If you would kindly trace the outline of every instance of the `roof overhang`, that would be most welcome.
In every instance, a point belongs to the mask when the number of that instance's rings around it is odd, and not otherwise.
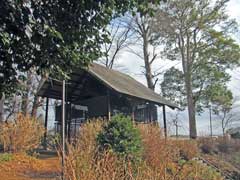
[[[84,85],[83,78],[86,74],[94,78],[102,84],[116,92],[129,97],[139,99],[144,101],[153,103],[161,106],[165,105],[173,109],[176,108],[180,109],[176,104],[169,101],[165,99],[158,94],[153,91],[131,77],[121,72],[105,68],[105,67],[95,63],[94,63],[87,69],[82,69],[78,70],[71,74],[70,78],[71,79],[67,80],[68,86],[68,92],[73,92],[70,94],[69,101],[70,101],[76,97],[81,95],[81,89]],[[42,82],[38,91],[38,96],[47,97],[55,99],[61,99],[62,95],[61,94],[62,90],[61,85],[61,81],[56,80],[49,77],[46,81]]]

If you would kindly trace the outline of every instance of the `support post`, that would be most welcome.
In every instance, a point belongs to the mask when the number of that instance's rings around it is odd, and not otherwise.
[[[46,107],[45,118],[44,129],[45,127],[44,138],[44,148],[46,151],[47,145],[47,131],[48,119],[48,115],[49,103],[49,99],[47,96],[46,103]]]
[[[68,131],[67,129],[68,135],[68,142],[72,141],[71,140],[71,127],[72,113],[72,103],[70,103],[69,106],[70,106],[69,110],[68,123]]]
[[[65,152],[65,80],[63,80],[62,83],[62,179],[64,179],[64,168]]]
[[[164,129],[164,133],[166,139],[167,137],[167,127],[166,118],[166,114],[165,105],[163,105],[163,115]]]
[[[112,120],[111,119],[111,108],[110,95],[109,88],[107,91],[107,102],[108,116],[108,121]]]
[[[134,124],[135,121],[135,108],[133,104],[132,109],[132,120]]]

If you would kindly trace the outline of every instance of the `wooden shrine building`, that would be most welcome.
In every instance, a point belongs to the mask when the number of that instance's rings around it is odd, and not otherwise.
[[[157,120],[157,111],[152,111],[150,107],[163,106],[163,112],[164,126],[166,130],[166,124],[165,105],[173,109],[178,106],[166,100],[159,95],[131,77],[118,71],[109,69],[99,64],[94,63],[87,69],[80,69],[71,74],[70,78],[66,83],[66,90],[65,94],[66,98],[66,125],[65,123],[66,133],[70,136],[74,130],[75,131],[78,126],[87,119],[99,117],[105,117],[110,119],[112,115],[119,113],[131,116],[134,121],[139,122],[152,122]],[[58,99],[61,100],[62,96],[62,82],[50,78],[44,82],[38,92],[39,96],[47,98],[45,126],[47,126],[48,107],[48,98]],[[59,131],[61,124],[61,106],[56,106],[56,130]]]

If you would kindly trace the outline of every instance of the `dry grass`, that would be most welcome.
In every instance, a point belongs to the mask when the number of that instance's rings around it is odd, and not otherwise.
[[[240,151],[240,140],[238,139],[230,139],[226,137],[222,137],[214,138],[207,137],[205,138],[200,138],[198,141],[198,145],[200,149],[201,149],[203,153],[208,154],[218,154],[220,153],[225,154],[229,154],[233,153],[238,152]]]
[[[12,122],[2,123],[0,126],[0,142],[3,146],[5,151],[16,153],[17,152],[25,152],[32,149],[37,147],[40,143],[42,137],[44,133],[44,128],[42,124],[38,121],[35,119],[33,119],[29,116],[25,116],[21,114],[18,114],[17,118],[13,121]]]
[[[45,179],[52,180],[58,179],[56,177],[60,175],[60,162],[58,158],[57,157],[53,157],[45,159],[38,159],[34,157],[32,157],[22,153],[18,154],[12,154],[12,158],[10,161],[6,162],[1,162],[0,165],[0,171],[1,177],[0,179],[7,180],[32,180],[32,179],[37,180],[41,180]]]
[[[194,172],[200,165],[196,163],[188,160],[190,160],[198,155],[197,145],[194,141],[186,140],[179,140],[181,141],[175,140],[165,139],[162,134],[163,134],[160,128],[157,126],[149,124],[145,124],[138,126],[141,131],[144,148],[145,152],[144,153],[144,159],[148,168],[144,169],[144,178],[140,178],[142,179],[146,178],[161,179],[165,180],[170,179],[184,179],[188,177],[188,173],[185,173],[189,170]]]
[[[81,132],[79,136],[78,141],[75,146],[69,144],[67,145],[68,153],[66,160],[65,177],[70,180],[116,180],[184,180],[190,179],[195,180],[205,179],[212,180],[221,180],[221,176],[212,170],[190,159],[198,155],[196,142],[184,140],[186,141],[166,140],[162,137],[161,129],[155,125],[137,125],[141,132],[141,136],[144,148],[143,156],[141,161],[136,163],[137,162],[128,161],[120,158],[112,152],[105,152],[100,154],[97,150],[96,143],[96,139],[97,133],[101,131],[102,127],[102,121],[95,121],[84,125],[80,131]]]
[[[204,138],[200,138],[198,141],[198,145],[200,148],[201,152],[201,156],[208,160],[209,161],[221,170],[222,172],[230,174],[237,178],[240,177],[240,155],[240,140],[238,139],[230,139],[227,137],[222,137],[214,138],[206,137]]]

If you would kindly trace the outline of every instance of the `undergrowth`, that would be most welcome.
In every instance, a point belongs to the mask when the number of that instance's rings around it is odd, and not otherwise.
[[[109,148],[104,151],[99,151],[99,145],[97,141],[98,134],[104,133],[103,127],[106,127],[102,121],[95,121],[84,124],[81,128],[76,144],[68,144],[67,147],[68,153],[65,160],[65,173],[66,179],[73,180],[121,180],[170,180],[174,179],[179,180],[206,180],[204,179],[213,180],[222,180],[221,176],[213,170],[193,160],[193,157],[198,156],[197,145],[194,141],[182,140],[167,140],[162,136],[161,129],[155,125],[149,124],[133,125],[139,130],[142,146],[141,161],[136,163],[128,159],[119,157],[118,154]],[[122,140],[126,141],[125,136]]]
[[[12,153],[26,152],[31,150],[39,146],[42,137],[44,133],[44,128],[42,124],[37,120],[32,118],[29,116],[25,116],[22,114],[18,114],[17,118],[13,121],[5,122],[0,124],[0,144],[2,144],[5,152],[14,152]]]
[[[2,153],[4,154],[0,154],[0,163],[5,162],[11,161],[13,159],[13,155],[9,153]]]

